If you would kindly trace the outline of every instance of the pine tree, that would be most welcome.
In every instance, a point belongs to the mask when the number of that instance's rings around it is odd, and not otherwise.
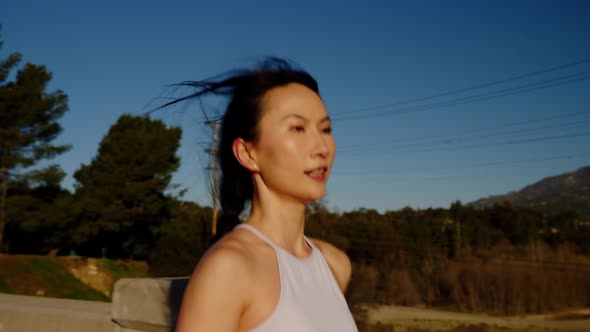
[[[76,171],[74,177],[78,182],[75,196],[78,203],[78,224],[72,231],[72,237],[84,254],[93,256],[106,254],[110,256],[123,257],[145,258],[155,240],[155,235],[162,221],[169,218],[169,200],[165,192],[169,188],[172,175],[179,165],[180,159],[175,155],[180,143],[181,128],[167,128],[161,121],[139,116],[123,115],[111,128],[100,144],[98,154],[89,165],[84,165]]]
[[[5,59],[0,61],[0,170],[2,178],[0,201],[0,252],[4,247],[4,231],[7,221],[7,203],[8,189],[11,179],[26,177],[32,167],[41,160],[53,157],[68,150],[71,146],[65,145],[53,145],[52,142],[63,130],[58,121],[67,110],[67,96],[59,90],[50,93],[45,91],[52,75],[45,67],[27,63],[17,72],[14,81],[8,81],[11,71],[17,67],[22,57],[19,53],[12,53]],[[38,170],[35,176],[40,176]]]

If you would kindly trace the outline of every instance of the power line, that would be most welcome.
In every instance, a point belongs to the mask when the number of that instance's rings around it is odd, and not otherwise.
[[[461,141],[490,138],[498,136],[506,137],[514,135],[520,136],[527,133],[557,129],[569,129],[585,125],[590,123],[590,119],[586,120],[571,122],[555,125],[548,125],[539,127],[523,129],[523,128],[505,131],[501,131],[475,135],[463,135],[459,134],[445,135],[438,135],[436,140],[431,140],[419,139],[415,142],[408,142],[406,143],[402,140],[398,140],[380,143],[380,144],[371,143],[357,144],[338,149],[339,153],[345,153],[359,151],[372,151],[395,147],[400,148],[404,148],[423,145],[452,144],[460,143]],[[474,132],[473,130],[469,132]]]
[[[547,136],[535,137],[528,138],[516,140],[511,140],[499,142],[483,144],[476,144],[463,146],[453,147],[442,147],[430,148],[411,150],[402,150],[396,152],[403,153],[409,153],[426,152],[441,151],[462,150],[467,149],[487,147],[507,145],[512,145],[546,141],[588,136],[590,135],[590,132],[582,132],[569,134]],[[389,151],[392,149],[382,148],[380,150],[386,149]],[[364,152],[363,150],[358,152]]]
[[[590,59],[587,58],[565,64],[556,66],[541,70],[520,74],[503,79],[479,84],[464,88],[457,89],[441,93],[423,97],[414,98],[402,101],[380,105],[371,107],[367,107],[348,111],[340,112],[335,114],[337,117],[341,115],[368,111],[402,105],[414,103],[457,94],[464,92],[470,91],[501,84],[519,80],[524,78],[531,77],[572,67],[587,63],[590,63]]]
[[[404,169],[374,170],[369,170],[370,174],[388,173],[389,174],[393,172],[416,171],[427,171],[450,170],[463,169],[487,167],[494,166],[526,163],[548,161],[561,160],[590,157],[590,153],[584,153],[582,154],[578,154],[562,155],[546,157],[538,157],[514,160],[492,161],[470,164],[453,165],[445,166],[421,168]],[[363,175],[367,174],[367,171],[359,172],[334,172],[334,175]]]
[[[563,139],[579,137],[588,136],[590,135],[590,132],[583,132],[570,134],[548,136],[529,138],[517,140],[512,140],[494,143],[488,144],[477,144],[465,146],[454,148],[439,148],[418,150],[410,151],[411,152],[423,152],[438,151],[459,150],[475,148],[495,146],[508,145],[523,144],[527,143],[547,141]]]
[[[475,132],[479,133],[483,131],[513,127],[535,123],[548,121],[558,119],[573,117],[580,115],[589,115],[590,112],[582,111],[578,112],[565,113],[551,116],[506,123],[490,126],[479,127],[459,132],[455,131],[453,135],[443,134],[437,134],[411,138],[413,140],[421,141],[438,138],[442,139]],[[375,143],[367,142],[365,143],[361,143],[343,146],[338,148],[338,151],[347,151],[359,147],[365,148],[370,145],[374,145]],[[407,141],[404,140],[396,139],[394,140],[384,141],[383,144],[403,143]]]
[[[422,105],[418,105],[395,109],[391,109],[379,112],[374,112],[367,114],[363,114],[340,117],[335,115],[332,121],[343,121],[359,119],[366,119],[391,115],[396,115],[421,112],[430,111],[446,107],[462,105],[494,99],[544,89],[555,87],[578,82],[590,79],[590,71],[586,71],[574,74],[537,82],[490,92],[462,97],[440,102]]]

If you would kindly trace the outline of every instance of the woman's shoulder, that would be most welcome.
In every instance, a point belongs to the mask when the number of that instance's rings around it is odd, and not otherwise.
[[[239,275],[246,277],[255,275],[266,257],[265,250],[273,254],[272,249],[249,231],[241,229],[236,229],[225,235],[211,247],[207,251],[196,268],[195,273],[199,273],[201,269],[206,269],[211,268],[217,270],[221,273],[241,273]]]
[[[217,288],[226,289],[230,287],[240,288],[240,284],[246,285],[250,282],[249,278],[252,274],[251,254],[246,244],[238,237],[228,234],[218,241],[206,251],[196,267],[190,280],[196,284],[212,288],[211,290]],[[240,275],[240,278],[236,280],[232,276]],[[234,296],[239,295],[234,292]]]
[[[329,243],[320,239],[310,238],[313,244],[318,248],[325,258],[332,272],[342,291],[345,292],[346,289],[350,280],[352,267],[351,266],[351,262],[348,256],[344,251]]]
[[[199,262],[192,275],[184,295],[179,318],[179,331],[192,330],[210,330],[213,326],[218,330],[237,330],[241,314],[252,298],[252,285],[256,279],[256,260],[246,237],[232,232],[223,237],[207,250]]]
[[[241,247],[239,241],[222,238],[206,252],[193,272],[184,294],[177,326],[177,331],[203,331],[210,330],[214,327],[219,331],[235,331],[238,327],[240,314],[247,302],[248,295],[247,290],[247,285],[250,281],[248,277],[250,268],[247,262],[248,255]],[[240,274],[240,278],[234,277]]]
[[[233,231],[220,238],[214,245],[210,247],[202,258],[195,271],[198,272],[202,269],[212,268],[223,270],[220,272],[247,272],[252,266],[254,253],[253,252],[251,242],[247,236],[238,231]],[[225,271],[227,269],[232,271]]]

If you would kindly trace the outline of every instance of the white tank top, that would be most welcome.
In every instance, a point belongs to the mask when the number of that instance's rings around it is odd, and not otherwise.
[[[305,258],[298,258],[277,245],[257,229],[248,224],[241,224],[235,227],[248,229],[269,245],[275,250],[279,272],[281,290],[278,303],[269,317],[251,331],[252,332],[359,332],[343,295],[324,257],[316,246],[306,238],[304,239],[312,249],[311,255]]]

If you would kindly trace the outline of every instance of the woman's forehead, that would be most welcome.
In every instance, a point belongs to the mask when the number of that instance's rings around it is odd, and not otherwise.
[[[319,95],[312,90],[301,84],[292,83],[287,85],[274,88],[266,93],[262,102],[262,108],[263,116],[272,118],[274,120],[280,121],[289,118],[296,118],[313,121],[320,121],[325,119],[328,115],[324,105]]]

